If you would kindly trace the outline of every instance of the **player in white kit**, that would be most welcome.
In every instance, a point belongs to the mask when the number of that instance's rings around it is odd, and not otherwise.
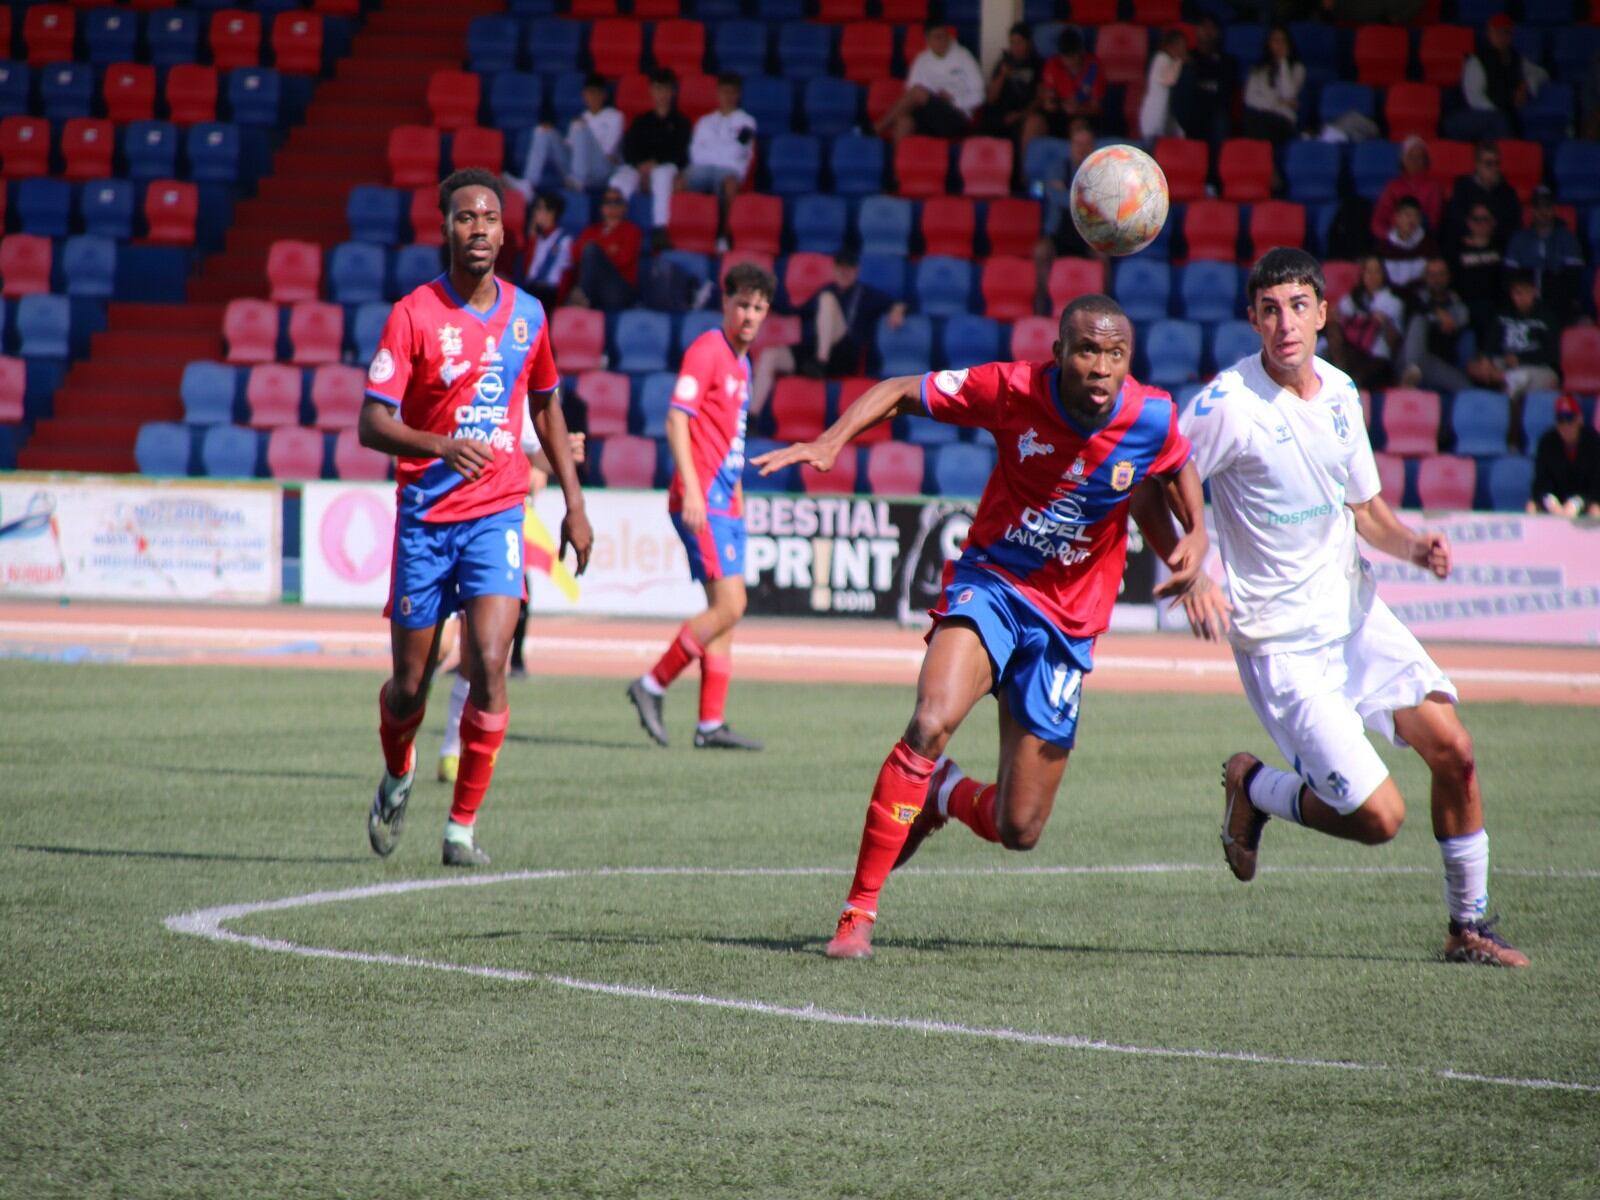
[[[1362,727],[1416,750],[1430,769],[1432,823],[1443,861],[1449,921],[1445,952],[1449,960],[1522,967],[1530,961],[1496,933],[1486,912],[1489,846],[1471,738],[1456,714],[1456,688],[1380,598],[1356,539],[1444,579],[1450,572],[1451,547],[1443,532],[1413,532],[1383,501],[1358,391],[1349,377],[1314,354],[1327,313],[1321,265],[1301,249],[1275,248],[1258,260],[1248,280],[1249,319],[1261,336],[1263,349],[1220,373],[1179,419],[1193,446],[1195,467],[1208,483],[1229,598],[1212,585],[1185,596],[1186,613],[1198,636],[1229,636],[1247,699],[1293,771],[1270,767],[1249,753],[1234,754],[1224,766],[1225,811],[1221,838],[1227,863],[1241,882],[1253,879],[1262,829],[1270,816],[1371,845],[1393,839],[1404,819],[1404,799]]]

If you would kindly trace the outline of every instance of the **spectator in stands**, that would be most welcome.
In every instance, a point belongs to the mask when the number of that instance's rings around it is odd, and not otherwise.
[[[1075,118],[1069,140],[1069,156],[1060,163],[1057,174],[1045,181],[1046,218],[1048,223],[1044,233],[1055,238],[1055,252],[1062,255],[1090,258],[1091,252],[1070,217],[1070,188],[1079,166],[1097,148],[1094,132],[1087,118]]]
[[[1507,268],[1526,270],[1532,274],[1541,299],[1563,327],[1579,317],[1585,261],[1579,241],[1555,213],[1554,194],[1548,186],[1541,185],[1533,191],[1530,225],[1512,234],[1504,254]]]
[[[1034,112],[1026,119],[1023,135],[1024,146],[1036,136],[1068,137],[1074,121],[1080,118],[1094,119],[1101,114],[1105,88],[1103,71],[1097,58],[1085,51],[1080,32],[1070,26],[1062,29],[1057,40],[1057,53],[1044,66]]]
[[[1404,340],[1399,359],[1401,385],[1445,392],[1455,392],[1472,387],[1472,382],[1460,366],[1462,337],[1470,328],[1470,313],[1466,304],[1451,286],[1449,265],[1442,257],[1431,257],[1425,265],[1421,285],[1409,306]]]
[[[986,92],[980,67],[970,51],[956,42],[949,26],[940,20],[929,20],[925,27],[925,47],[912,62],[907,78],[906,90],[878,123],[877,132],[898,139],[913,133],[951,139],[963,138],[971,132],[973,115],[985,99]]]
[[[1466,59],[1462,69],[1461,86],[1465,106],[1445,116],[1442,127],[1446,136],[1463,140],[1515,136],[1520,128],[1519,112],[1549,77],[1543,68],[1523,58],[1514,43],[1514,24],[1509,16],[1502,13],[1490,17],[1474,54]]]
[[[1159,47],[1151,58],[1148,69],[1145,95],[1140,109],[1139,124],[1141,138],[1149,142],[1164,136],[1186,136],[1173,111],[1172,96],[1184,75],[1188,52],[1187,40],[1181,30],[1170,30],[1162,36]]]
[[[1031,27],[1024,21],[1011,26],[1007,47],[996,64],[988,84],[982,125],[985,135],[1019,139],[1026,121],[1036,102],[1044,64],[1034,48]]]
[[[1522,205],[1515,191],[1502,175],[1499,147],[1493,140],[1483,140],[1477,145],[1474,172],[1456,178],[1445,216],[1445,237],[1447,245],[1455,244],[1469,233],[1467,218],[1474,205],[1482,203],[1488,207],[1494,219],[1494,245],[1503,252],[1510,235],[1522,225]]]
[[[1480,386],[1504,390],[1513,402],[1514,414],[1520,411],[1520,400],[1529,390],[1559,387],[1559,342],[1560,328],[1553,315],[1540,301],[1531,274],[1525,271],[1507,271],[1505,277],[1509,301],[1484,330],[1483,352],[1468,365],[1468,373]]]
[[[1430,173],[1430,158],[1425,140],[1413,134],[1403,141],[1400,156],[1401,173],[1388,182],[1375,203],[1371,220],[1371,230],[1375,238],[1386,238],[1391,227],[1395,205],[1403,197],[1411,197],[1419,205],[1423,222],[1428,232],[1436,236],[1440,235],[1445,201],[1443,186]]]
[[[722,219],[725,226],[727,208],[747,177],[752,160],[757,127],[755,118],[741,108],[742,84],[738,74],[724,72],[717,77],[717,108],[696,121],[690,145],[688,169],[676,178],[679,189],[717,194],[721,203]]]
[[[564,141],[550,123],[543,123],[534,130],[521,176],[508,173],[504,176],[505,183],[530,200],[539,186],[547,165],[553,163],[566,189],[576,191],[603,186],[616,165],[625,123],[620,112],[610,104],[606,79],[598,73],[586,77],[582,92],[586,110],[572,120]]]
[[[1393,358],[1400,344],[1404,307],[1398,296],[1388,287],[1382,260],[1374,254],[1362,259],[1357,285],[1338,302],[1335,320],[1329,322],[1324,330],[1328,344],[1328,359],[1352,377],[1360,388],[1383,388],[1394,380]]]
[[[1556,401],[1555,426],[1542,435],[1536,448],[1534,480],[1526,511],[1533,513],[1541,511],[1568,517],[1587,516],[1600,518],[1600,433],[1583,422],[1581,406],[1575,397],[1564,393]]]
[[[757,360],[751,406],[752,415],[764,411],[778,377],[799,372],[813,378],[853,376],[861,373],[865,349],[872,343],[880,318],[887,317],[890,328],[898,328],[905,320],[906,306],[859,279],[859,259],[855,251],[844,247],[834,257],[834,280],[822,288],[802,309],[811,338],[797,350],[786,346],[769,346]]]
[[[677,107],[677,79],[670,68],[658,68],[650,77],[651,110],[635,118],[628,127],[622,143],[623,163],[611,176],[610,184],[629,199],[642,186],[652,198],[653,223],[658,232],[666,227],[670,212],[670,200],[679,172],[688,165],[691,128],[689,121]]]
[[[573,248],[578,274],[578,288],[569,295],[569,304],[585,304],[603,310],[613,310],[633,306],[638,293],[640,256],[643,238],[639,227],[626,219],[627,201],[619,189],[607,187],[602,200],[600,221],[587,227],[578,237]]]
[[[540,301],[547,311],[552,310],[570,288],[573,263],[573,236],[559,224],[565,208],[565,198],[559,193],[541,191],[535,199],[530,217],[529,240],[531,244],[523,287]]]
[[[1200,16],[1195,27],[1196,43],[1181,74],[1179,83],[1171,98],[1171,110],[1183,114],[1183,122],[1190,136],[1203,139],[1215,147],[1229,136],[1233,104],[1238,88],[1238,65],[1232,56],[1222,52],[1220,27],[1215,16],[1207,13]]]
[[[1451,256],[1451,273],[1459,293],[1468,306],[1474,326],[1481,328],[1486,324],[1504,294],[1502,283],[1503,258],[1496,235],[1496,220],[1488,204],[1480,202],[1469,208],[1466,224],[1467,233]]]
[[[1299,131],[1299,100],[1306,76],[1306,69],[1299,59],[1286,25],[1276,25],[1269,30],[1261,59],[1251,70],[1247,78],[1241,132],[1246,137],[1264,139],[1278,143],[1294,138]]]
[[[1398,201],[1393,210],[1390,228],[1375,247],[1376,254],[1383,260],[1389,285],[1396,293],[1405,298],[1422,277],[1427,260],[1439,256],[1439,246],[1424,225],[1421,207],[1415,198],[1406,195]]]

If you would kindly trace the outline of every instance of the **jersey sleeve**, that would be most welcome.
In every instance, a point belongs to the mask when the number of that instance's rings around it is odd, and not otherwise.
[[[401,404],[413,373],[415,346],[414,326],[409,305],[401,301],[393,306],[380,337],[377,351],[369,367],[366,396],[398,408]]]
[[[1236,405],[1229,403],[1229,387],[1225,376],[1219,378],[1197,395],[1178,420],[1178,430],[1191,444],[1194,463],[1202,481],[1225,469],[1243,452],[1248,442],[1248,428]]]
[[[1176,473],[1189,461],[1193,453],[1193,447],[1179,426],[1178,410],[1176,403],[1169,400],[1169,419],[1166,439],[1149,469],[1150,474],[1165,476]]]
[[[1006,398],[1010,391],[1010,381],[999,364],[990,363],[972,368],[931,372],[922,378],[920,399],[927,414],[935,420],[960,426],[993,428],[1002,424]]]
[[[698,418],[707,392],[715,378],[714,365],[710,348],[704,340],[698,339],[684,352],[679,374],[674,387],[671,407],[683,412],[691,418]]]
[[[528,356],[526,370],[528,393],[546,393],[554,391],[559,385],[559,378],[550,343],[549,324],[546,320],[541,326],[533,347]]]

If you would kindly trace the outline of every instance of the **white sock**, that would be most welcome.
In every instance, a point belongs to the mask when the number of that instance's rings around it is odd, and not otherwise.
[[[706,733],[721,727],[726,722],[720,721],[697,721],[697,728],[699,732]]]
[[[954,786],[966,777],[958,766],[946,756],[941,755],[935,765],[935,775],[943,767],[947,772],[933,800],[936,814],[942,819],[948,819],[948,801]]]
[[[447,819],[443,840],[469,846],[474,845],[473,825],[462,825],[452,820]]]
[[[1301,825],[1299,798],[1302,782],[1298,776],[1263,764],[1257,768],[1248,788],[1249,799],[1258,810],[1271,816],[1279,817]]]
[[[446,723],[440,750],[440,757],[459,757],[461,750],[460,724],[464,708],[470,692],[470,683],[466,677],[458,675],[452,687],[450,696]]]
[[[1444,891],[1446,904],[1452,918],[1461,923],[1481,918],[1487,910],[1487,876],[1489,857],[1489,840],[1486,830],[1481,829],[1471,834],[1438,840],[1444,867],[1445,882]]]
[[[666,689],[655,680],[652,673],[646,672],[640,679],[641,686],[648,694],[658,697],[664,696]]]

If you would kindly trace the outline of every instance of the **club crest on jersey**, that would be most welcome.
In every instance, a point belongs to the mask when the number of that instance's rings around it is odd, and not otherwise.
[[[1335,403],[1331,409],[1335,433],[1341,443],[1349,442],[1351,435],[1350,422],[1346,416],[1342,404]]]
[[[1327,785],[1337,798],[1343,799],[1349,794],[1349,784],[1346,778],[1336,771],[1327,775]]]
[[[442,380],[447,386],[452,384],[470,369],[470,364],[463,360],[459,361],[449,360],[441,367],[440,374]]]
[[[1087,466],[1083,456],[1079,455],[1074,460],[1070,466],[1064,478],[1069,478],[1074,482],[1080,482],[1086,474]]]
[[[698,383],[692,375],[683,374],[678,377],[674,390],[674,399],[687,403],[694,401],[698,393]]]
[[[1276,444],[1288,444],[1292,439],[1289,428],[1286,424],[1280,424],[1275,429]]]
[[[1130,460],[1123,460],[1114,464],[1110,478],[1111,487],[1116,491],[1126,491],[1132,484],[1135,472],[1135,464]]]
[[[964,605],[972,599],[974,593],[972,588],[964,588],[957,596],[954,602],[954,606],[958,607]]]
[[[948,396],[955,397],[963,386],[968,374],[967,368],[957,370],[941,370],[934,375],[934,383],[937,389]]]
[[[369,380],[374,383],[381,384],[391,379],[395,372],[395,361],[390,351],[386,348],[380,348],[369,367]]]
[[[1018,444],[1019,462],[1033,455],[1046,456],[1054,452],[1055,448],[1052,444],[1039,442],[1037,432],[1035,428],[1030,427],[1019,439]]]
[[[497,364],[503,362],[503,356],[498,352],[495,339],[491,336],[485,338],[485,348],[483,353],[480,357],[480,363],[491,364]]]
[[[409,595],[403,595],[400,600],[400,611],[403,616],[410,616],[412,611],[412,603]]]
[[[512,322],[512,334],[514,342],[518,348],[525,348],[529,342],[529,327],[526,318],[518,317]]]
[[[458,327],[448,324],[438,330],[438,335],[441,354],[447,359],[454,358],[463,354],[462,330]]]
[[[918,806],[907,804],[899,804],[894,806],[893,813],[893,820],[903,825],[909,825],[915,821],[921,810]]]

